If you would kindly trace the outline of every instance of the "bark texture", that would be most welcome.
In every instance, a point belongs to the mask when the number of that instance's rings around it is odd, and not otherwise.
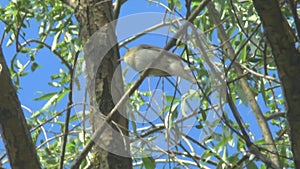
[[[118,59],[120,58],[116,40],[114,24],[109,24],[114,20],[112,2],[104,0],[92,1],[82,0],[76,7],[76,16],[80,25],[80,37],[85,46],[85,58],[87,69],[87,74],[88,84],[95,79],[95,86],[94,84],[95,93],[90,93],[90,100],[96,102],[96,107],[100,109],[101,115],[96,111],[91,111],[90,121],[94,131],[95,131],[100,124],[99,123],[115,105],[112,98],[112,88],[121,90],[116,93],[120,94],[123,93],[123,85],[121,76],[121,72],[118,68]],[[119,113],[115,113],[112,119],[113,123],[107,127],[94,148],[94,160],[93,168],[110,169],[126,169],[132,168],[132,161],[130,155],[128,140],[115,135],[128,135],[128,122],[126,118]],[[116,70],[118,75],[119,81],[112,82],[112,78]],[[106,148],[127,156],[117,155],[102,148],[103,146]],[[99,55],[101,60],[100,66],[96,64]],[[121,133],[116,134],[115,130],[121,132]],[[117,87],[112,87],[114,85]]]
[[[295,42],[293,34],[289,25],[287,21],[284,17],[281,11],[277,0],[253,0],[255,8],[259,15],[262,21],[267,38],[272,47],[272,51],[278,70],[280,78],[283,88],[284,94],[286,101],[287,113],[287,117],[290,129],[290,137],[293,154],[294,162],[296,168],[300,168],[300,101],[300,59],[300,55],[295,46]]]
[[[4,139],[3,138],[5,145],[7,154],[10,162],[11,168],[16,169],[25,169],[23,168],[37,169],[41,168],[35,149],[33,145],[28,127],[26,121],[25,117],[22,110],[21,105],[18,99],[15,88],[11,80],[9,71],[6,64],[1,47],[0,49],[0,110],[0,119],[1,135]]]

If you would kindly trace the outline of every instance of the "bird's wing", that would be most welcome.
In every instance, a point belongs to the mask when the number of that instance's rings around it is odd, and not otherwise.
[[[174,59],[181,60],[181,57],[178,55],[168,51],[156,46],[145,44],[141,44],[143,45],[139,45],[145,49],[148,49],[156,51],[160,53],[161,52],[165,55],[169,57],[176,58]]]

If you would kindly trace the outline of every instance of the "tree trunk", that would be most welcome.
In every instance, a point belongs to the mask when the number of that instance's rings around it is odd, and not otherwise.
[[[282,14],[277,0],[254,0],[254,5],[262,21],[267,38],[272,48],[272,52],[274,56],[277,67],[282,84],[286,102],[287,116],[288,121],[290,130],[290,137],[293,156],[295,164],[295,168],[300,168],[300,113],[300,71],[300,55],[295,46],[295,40],[287,21]]]
[[[28,127],[26,121],[25,117],[22,110],[21,105],[16,94],[15,88],[11,80],[9,71],[6,64],[1,47],[0,49],[0,122],[1,134],[3,138],[5,145],[7,154],[10,162],[11,168],[16,169],[25,169],[23,168],[37,169],[41,168],[35,149],[33,145]]]
[[[97,111],[91,111],[90,122],[94,132],[97,128],[101,120],[103,120],[103,115],[107,115],[114,106],[114,104],[111,91],[112,85],[118,85],[118,89],[123,89],[122,77],[117,83],[112,83],[112,79],[118,65],[118,59],[120,58],[116,40],[114,24],[110,24],[113,19],[112,1],[101,0],[96,1],[82,1],[77,6],[76,16],[80,25],[80,37],[85,46],[85,57],[87,69],[87,78],[88,84],[95,79],[95,89],[96,93],[90,93],[90,101],[96,100],[97,105],[91,105],[98,107],[102,115],[97,114]],[[128,135],[128,120],[117,112],[112,119],[113,122],[117,123],[118,127],[111,124],[111,129],[107,128],[99,139],[101,139],[101,145],[96,142],[96,146],[94,148],[94,155],[93,168],[110,169],[126,169],[132,168],[132,161],[130,155],[128,140],[116,136],[115,131],[122,131],[122,134]],[[104,56],[98,68],[93,59],[97,58],[99,54]],[[127,156],[117,155],[101,147],[108,148]],[[121,71],[117,70],[117,76],[121,78]],[[96,71],[96,77],[94,72],[88,72],[94,70]]]

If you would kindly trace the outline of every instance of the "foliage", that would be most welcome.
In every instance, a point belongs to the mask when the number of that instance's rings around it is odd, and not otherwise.
[[[77,59],[82,48],[78,36],[78,26],[72,9],[65,4],[58,0],[37,1],[23,0],[21,1],[12,1],[0,8],[0,19],[6,28],[2,31],[4,39],[1,43],[8,55],[11,75],[18,92],[22,91],[23,81],[29,76],[41,70],[46,62],[40,65],[38,57],[43,57],[42,60],[46,60],[50,57],[55,57],[58,62],[57,71],[53,72],[48,83],[48,87],[35,98],[25,98],[34,100],[28,105],[23,106],[35,145],[43,168],[58,168],[61,158],[66,126],[70,126],[64,157],[65,167],[69,167],[75,159],[77,154],[84,146],[91,136],[85,132],[90,130],[86,124],[85,114],[71,111],[72,107],[79,103],[74,103],[68,98],[72,93],[72,81],[78,81],[73,76],[76,62],[83,62]],[[212,87],[209,83],[210,74],[204,66],[205,60],[201,57],[194,55],[192,49],[184,45],[178,45],[177,53],[182,52],[182,56],[188,58],[193,65],[197,78],[200,79],[198,90],[203,92],[190,92],[182,98],[177,92],[174,79],[169,81],[165,78],[155,79],[157,83],[153,83],[155,88],[169,93],[162,96],[164,105],[157,106],[152,101],[153,92],[142,86],[131,96],[128,106],[129,112],[140,112],[139,117],[134,114],[130,114],[130,135],[144,137],[145,140],[154,140],[159,134],[163,133],[163,141],[170,141],[166,131],[182,137],[176,138],[180,141],[165,152],[159,149],[150,149],[146,143],[131,146],[133,152],[144,150],[139,158],[134,159],[134,166],[149,169],[157,167],[192,168],[200,167],[217,168],[263,168],[268,164],[250,151],[240,126],[227,99],[222,107],[222,120],[218,123],[215,132],[211,135],[200,140],[192,135],[203,131],[210,112],[214,106],[210,104],[209,98],[213,97]],[[260,20],[253,6],[252,1],[244,0],[214,0],[214,4],[221,17],[223,26],[230,39],[230,43],[235,53],[235,61],[243,70],[242,78],[231,65],[232,61],[226,54],[224,44],[218,41],[216,27],[207,9],[203,9],[193,22],[194,26],[203,32],[204,37],[217,52],[215,53],[226,78],[227,86],[230,91],[230,97],[240,116],[238,120],[243,121],[243,126],[252,143],[258,148],[260,153],[270,159],[270,154],[253,112],[250,106],[250,102],[238,79],[245,78],[260,107],[272,133],[282,166],[286,168],[293,167],[291,149],[288,135],[283,95],[271,48],[265,37]],[[187,132],[183,137],[176,120],[181,119],[180,114],[188,106],[184,100],[200,99],[199,108],[195,117],[196,122],[192,127],[191,135]],[[197,8],[202,1],[190,1],[168,0],[157,4],[166,4],[162,10],[186,18]],[[161,117],[154,124],[148,123],[146,127],[137,123],[138,119],[144,117],[142,112],[152,108]],[[292,17],[285,3],[281,7],[283,13],[295,30]],[[81,168],[89,166],[90,161],[87,157]],[[6,157],[1,159],[4,166],[8,165]],[[132,83],[127,81],[124,88],[128,89]],[[34,104],[39,104],[38,110],[33,110]],[[66,121],[67,115],[69,111],[70,120]],[[152,1],[149,6],[155,8]],[[170,88],[175,89],[170,92]]]
[[[10,66],[10,70],[14,84],[17,89],[22,91],[22,79],[26,79],[27,76],[41,70],[45,71],[39,61],[45,64],[47,59],[54,61],[59,65],[56,71],[52,71],[51,77],[44,78],[43,80],[50,79],[46,91],[36,91],[36,98],[27,98],[39,103],[40,108],[36,110],[31,109],[31,107],[24,105],[24,111],[30,113],[26,116],[30,127],[33,139],[36,145],[41,162],[44,168],[58,168],[58,164],[61,151],[63,131],[65,126],[64,119],[65,113],[70,108],[64,108],[66,104],[66,98],[70,92],[71,77],[70,76],[73,70],[73,63],[77,52],[81,49],[78,39],[78,28],[76,20],[74,18],[73,10],[59,1],[28,1],[13,1],[8,3],[5,7],[1,8],[1,20],[5,26],[3,33],[5,39],[2,43],[6,42],[5,47],[11,53]],[[70,137],[67,145],[66,162],[69,163],[75,156],[74,152],[78,151],[82,144],[77,136],[81,131],[78,125],[79,118],[77,114],[72,114],[71,120],[78,123],[72,123],[74,136]],[[56,59],[52,59],[48,57],[56,57]],[[34,82],[31,83],[32,87],[34,87]]]

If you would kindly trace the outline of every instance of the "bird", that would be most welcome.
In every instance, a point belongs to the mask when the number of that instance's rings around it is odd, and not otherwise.
[[[191,70],[190,68],[186,68],[184,67],[182,59],[178,55],[163,49],[159,47],[145,44],[143,44],[129,49],[120,60],[121,61],[123,60],[125,63],[138,72],[142,72],[143,71],[151,64],[151,65],[148,76],[177,76],[185,79],[194,84],[197,83],[197,82],[194,76],[190,75]]]

